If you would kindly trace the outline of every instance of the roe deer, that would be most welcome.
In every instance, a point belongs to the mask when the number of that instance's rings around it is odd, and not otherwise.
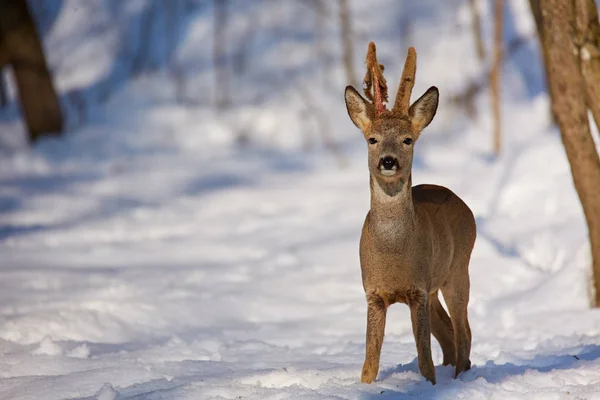
[[[382,66],[377,63],[375,45],[371,42],[368,50],[364,92],[369,101],[365,100],[351,85],[345,88],[345,98],[348,114],[353,122],[363,133],[368,143],[368,163],[370,174],[371,205],[363,226],[360,244],[360,259],[363,285],[368,305],[366,341],[366,354],[361,381],[369,384],[377,377],[385,327],[386,308],[399,301],[409,306],[418,355],[418,369],[425,378],[435,384],[435,371],[432,359],[430,332],[438,340],[443,352],[443,365],[455,365],[455,376],[470,368],[471,333],[468,321],[469,280],[468,267],[476,236],[476,226],[472,212],[460,198],[447,188],[434,185],[419,185],[412,188],[411,177],[413,146],[422,130],[432,121],[438,107],[438,89],[432,86],[409,107],[416,70],[416,53],[413,47],[409,49],[394,105],[391,110],[386,110],[387,89]],[[450,318],[438,298],[438,289],[442,292],[450,314]]]

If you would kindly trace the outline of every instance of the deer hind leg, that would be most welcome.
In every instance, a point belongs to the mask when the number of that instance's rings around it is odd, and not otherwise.
[[[430,295],[430,303],[429,307],[430,317],[431,331],[433,335],[437,340],[442,348],[443,356],[443,361],[442,365],[456,365],[456,358],[453,327],[451,320],[440,302],[437,291]]]
[[[455,378],[462,372],[470,369],[471,365],[470,359],[471,343],[471,332],[468,320],[468,313],[467,309],[469,298],[469,290],[470,284],[467,268],[461,268],[458,272],[442,289],[443,295],[448,307],[453,327],[456,353],[456,369]]]
[[[436,383],[435,370],[431,354],[431,335],[429,315],[429,297],[427,292],[416,288],[412,288],[407,291],[406,298],[411,311],[411,316],[412,326],[417,348],[418,356],[418,362],[419,370],[423,376],[434,384]]]
[[[366,383],[371,383],[376,379],[379,369],[379,363],[385,328],[386,316],[386,305],[382,298],[375,294],[367,294],[368,307],[366,341],[366,354],[361,377],[361,382]]]

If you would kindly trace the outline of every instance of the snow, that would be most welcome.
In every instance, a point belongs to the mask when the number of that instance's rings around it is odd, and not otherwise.
[[[114,400],[116,399],[118,394],[110,384],[106,383],[99,390],[95,395],[96,400]]]
[[[486,90],[477,97],[478,119],[470,121],[446,99],[482,73],[472,44],[466,1],[392,2],[351,2],[353,14],[366,16],[356,21],[356,69],[362,71],[361,57],[369,40],[375,39],[389,82],[397,82],[406,47],[398,37],[407,15],[413,15],[411,41],[420,56],[414,98],[435,83],[443,97],[438,114],[416,145],[414,183],[445,184],[467,201],[477,218],[478,236],[471,264],[470,320],[473,334],[472,369],[453,380],[453,368],[441,366],[441,349],[433,339],[433,353],[438,383],[434,387],[419,375],[408,309],[400,304],[389,309],[379,377],[373,385],[361,385],[366,309],[358,262],[358,238],[369,203],[366,145],[346,115],[335,16],[325,25],[325,41],[332,47],[327,71],[316,70],[311,42],[301,35],[313,29],[314,13],[301,2],[232,2],[232,48],[256,19],[264,29],[249,41],[245,76],[235,78],[236,107],[218,112],[211,107],[213,77],[210,60],[211,10],[205,3],[178,5],[174,13],[181,23],[179,44],[168,63],[160,28],[154,28],[148,58],[138,57],[139,71],[129,74],[128,54],[114,45],[136,48],[141,20],[154,2],[64,1],[44,38],[67,114],[69,130],[63,139],[46,139],[30,150],[25,147],[14,101],[0,113],[0,210],[0,399],[28,399],[600,399],[600,310],[590,309],[590,255],[586,227],[557,129],[550,124],[548,95],[527,89],[531,70],[542,80],[534,41],[506,63],[503,105],[504,148],[500,157],[491,157],[491,123]],[[526,0],[512,0],[506,12],[519,33],[533,32]],[[324,148],[315,110],[326,113],[332,138],[340,147],[346,166]],[[185,94],[179,99],[169,63],[180,65]],[[273,43],[273,32],[281,32],[283,39]],[[483,18],[491,11],[482,3]],[[109,97],[98,94],[110,87]]]

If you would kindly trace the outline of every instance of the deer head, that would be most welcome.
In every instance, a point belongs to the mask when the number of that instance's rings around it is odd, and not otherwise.
[[[364,93],[367,99],[363,98],[351,85],[345,88],[345,100],[348,113],[352,121],[363,133],[368,143],[368,160],[371,176],[386,186],[404,186],[404,182],[410,182],[413,154],[413,146],[422,131],[432,120],[437,110],[439,93],[437,88],[432,86],[417,100],[409,106],[416,70],[416,53],[413,47],[409,48],[393,109],[387,110],[384,104],[387,100],[387,86],[383,73],[383,66],[377,62],[375,45],[372,41],[369,45],[366,61],[367,71],[364,81]]]

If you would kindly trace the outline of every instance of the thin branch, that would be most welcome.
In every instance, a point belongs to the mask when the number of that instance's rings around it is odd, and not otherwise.
[[[470,4],[472,19],[472,26],[473,36],[475,44],[476,52],[480,61],[485,60],[485,49],[482,36],[481,17],[479,7],[479,0],[470,0]]]
[[[352,31],[350,19],[350,14],[348,0],[339,0],[339,11],[341,32],[341,36],[343,52],[343,61],[347,82],[356,87],[357,85],[356,77],[353,64],[353,58]]]
[[[503,52],[503,38],[504,0],[494,0],[494,59],[490,79],[490,88],[493,122],[493,148],[494,154],[499,155],[501,148],[502,133],[501,130],[501,102],[500,97],[501,71]]]
[[[229,79],[226,61],[226,39],[225,35],[227,20],[227,0],[214,0],[214,26],[213,49],[213,67],[215,74],[215,104],[218,109],[225,108],[229,103]]]

